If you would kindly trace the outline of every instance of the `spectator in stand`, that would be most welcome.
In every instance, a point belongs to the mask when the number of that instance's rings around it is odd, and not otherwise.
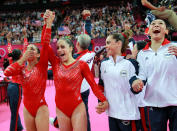
[[[95,8],[90,8],[90,10],[93,15],[91,16],[92,24],[92,38],[96,38],[105,37],[112,33],[121,33],[124,29],[124,21],[128,21],[131,25],[135,23],[134,16],[133,18],[132,11],[132,7],[130,3],[126,3],[122,2],[119,6],[107,6]],[[6,37],[7,32],[11,30],[13,32],[13,36],[14,40],[12,40],[12,44],[22,44],[21,39],[22,36],[21,31],[22,27],[26,26],[28,35],[28,41],[33,43],[35,42],[39,42],[40,40],[41,28],[40,15],[40,11],[34,10],[32,11],[16,12],[0,13],[0,17],[2,17],[3,21],[0,21],[0,27],[1,31],[0,44],[7,44]],[[60,21],[62,16],[59,9],[56,9],[57,13],[56,14],[57,19],[54,24],[54,30],[55,29],[53,34],[52,37],[55,36],[55,32],[59,25],[64,25],[68,26],[71,32],[71,36],[72,40],[75,40],[75,37],[79,36],[81,32],[83,24],[81,14],[82,8],[80,9],[72,9],[71,7],[67,7],[65,10],[64,21],[62,22]],[[137,27],[137,25],[133,28],[136,28],[136,32],[138,33],[141,28]],[[60,24],[55,24],[56,23],[62,23]]]

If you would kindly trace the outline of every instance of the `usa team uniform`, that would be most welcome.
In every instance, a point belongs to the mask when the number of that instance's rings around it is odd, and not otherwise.
[[[173,46],[177,46],[177,43],[172,43],[166,39],[165,39],[160,48],[155,53],[150,47],[151,43],[148,43],[146,46],[138,55],[137,61],[138,61],[140,66],[138,78],[142,80],[146,83],[146,86],[145,93],[142,106],[146,107],[145,108],[145,115],[146,125],[148,129],[148,130],[155,131],[166,131],[167,129],[167,122],[169,119],[169,127],[171,131],[176,131],[177,129],[177,70],[176,66],[177,64],[177,60],[176,56],[169,53],[168,51],[168,47]],[[137,77],[133,76],[130,83],[132,83]]]
[[[138,123],[136,125],[134,120],[140,120],[140,115],[138,107],[136,101],[135,95],[131,92],[129,83],[129,79],[134,75],[135,75],[135,69],[132,63],[128,60],[124,59],[124,56],[117,56],[117,59],[115,64],[112,56],[110,56],[110,57],[101,62],[100,71],[101,75],[100,73],[101,79],[100,77],[99,84],[100,86],[104,86],[104,92],[107,99],[109,103],[109,107],[107,112],[109,117],[109,125],[110,131],[135,131],[139,129],[140,128],[139,121],[135,121]]]

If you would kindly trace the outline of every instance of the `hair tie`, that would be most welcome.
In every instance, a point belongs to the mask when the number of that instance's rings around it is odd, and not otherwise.
[[[122,34],[125,39],[127,39],[127,37],[123,32]]]

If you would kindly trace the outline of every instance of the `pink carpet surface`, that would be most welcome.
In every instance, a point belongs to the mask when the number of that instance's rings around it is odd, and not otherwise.
[[[106,114],[106,113],[101,114],[97,114],[95,108],[97,105],[98,104],[97,99],[94,95],[92,91],[91,90],[89,97],[89,102],[88,107],[89,105],[89,110],[91,126],[91,130],[94,131],[109,131],[108,122],[108,118]],[[55,99],[55,89],[53,81],[48,81],[47,84],[47,86],[45,94],[46,100],[48,104],[50,115],[50,117],[54,117],[56,116]],[[9,106],[6,105],[8,104],[1,104],[0,107],[0,131],[9,131],[10,123],[10,110]],[[21,103],[19,111],[22,123],[24,127],[23,111],[23,107],[24,107],[23,103]],[[57,131],[60,130],[55,128],[51,125],[49,125],[49,131]],[[25,131],[27,130],[22,130]],[[169,129],[167,130],[169,131]]]
[[[91,90],[89,97],[89,110],[91,126],[91,130],[94,131],[107,131],[109,130],[108,125],[108,121],[106,113],[100,114],[102,115],[97,114],[95,108],[97,104],[97,99],[93,94]],[[45,97],[49,108],[50,116],[50,117],[54,117],[56,116],[55,96],[55,87],[53,83],[53,81],[48,81],[47,84],[46,92],[45,93]],[[10,110],[9,106],[6,105],[8,104],[1,104],[0,107],[0,131],[9,131],[10,123],[10,119],[11,113],[10,115]],[[21,120],[24,127],[23,110],[23,106],[24,108],[23,101],[20,106],[19,112],[20,114]],[[59,129],[54,128],[51,124],[48,131],[58,131]],[[22,130],[25,131],[27,130]]]

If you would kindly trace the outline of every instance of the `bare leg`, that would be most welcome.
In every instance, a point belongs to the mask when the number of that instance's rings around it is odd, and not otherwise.
[[[73,128],[73,131],[87,131],[87,118],[85,106],[83,102],[77,106],[72,115],[71,120]]]
[[[60,110],[57,108],[56,107],[56,112],[59,125],[59,127],[60,131],[72,131],[71,119],[67,116]]]
[[[25,126],[27,131],[37,131],[35,123],[35,118],[29,113],[25,107],[24,107],[23,111],[24,117]]]
[[[40,107],[37,112],[35,120],[36,124],[37,131],[49,131],[49,114],[48,107],[45,105],[44,105]]]

